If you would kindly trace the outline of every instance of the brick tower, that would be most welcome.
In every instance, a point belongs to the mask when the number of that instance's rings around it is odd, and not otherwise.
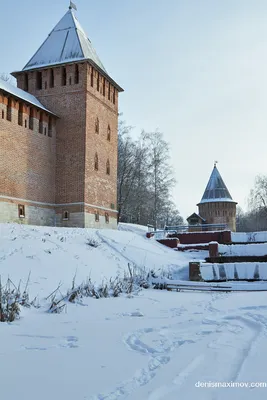
[[[58,118],[56,123],[55,158],[55,208],[55,222],[57,226],[95,227],[106,227],[115,228],[117,224],[117,141],[118,117],[118,93],[123,90],[108,74],[81,26],[75,16],[71,7],[55,27],[41,46],[22,70],[13,74],[17,79],[18,87],[36,97],[42,105],[55,114]]]
[[[236,231],[236,202],[232,198],[219,172],[215,162],[213,170],[206,188],[200,203],[197,204],[199,209],[199,215],[204,219],[206,224],[227,224],[231,231]]]

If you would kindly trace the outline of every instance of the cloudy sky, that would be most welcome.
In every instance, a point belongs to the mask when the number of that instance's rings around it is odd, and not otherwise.
[[[218,168],[233,197],[242,207],[246,209],[246,199],[258,173],[267,173],[267,78],[266,54],[267,48],[267,0],[74,0],[78,8],[77,17],[91,40],[108,72],[125,90],[120,99],[120,109],[127,124],[135,126],[134,136],[144,129],[148,131],[161,130],[170,144],[172,161],[177,182],[173,195],[181,214],[185,217],[196,210],[196,204],[201,198],[213,167],[214,159],[219,161]],[[1,43],[0,72],[7,72],[22,69],[68,8],[68,0],[14,0],[1,2],[1,20],[0,31]]]

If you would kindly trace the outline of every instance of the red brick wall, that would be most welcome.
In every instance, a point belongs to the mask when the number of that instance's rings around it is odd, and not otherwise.
[[[37,97],[41,103],[58,116],[57,125],[56,148],[56,203],[60,204],[85,202],[87,204],[108,209],[110,217],[116,218],[117,198],[117,145],[118,115],[118,91],[111,83],[88,63],[79,63],[79,84],[75,83],[75,64],[71,64],[53,68],[54,74],[54,87],[50,87],[50,69],[42,69],[42,89],[37,89],[37,71],[28,71],[28,86],[29,92]],[[25,73],[18,73],[18,87],[25,88]],[[66,85],[62,86],[62,67],[66,67]],[[100,167],[95,171],[95,156],[97,152]],[[82,211],[94,213],[94,208],[86,206]],[[94,131],[97,117],[99,121],[99,132]],[[107,174],[107,160],[110,165],[110,174]],[[110,140],[107,139],[108,127],[110,127]],[[99,210],[100,215],[107,211]],[[62,213],[61,208],[56,214]],[[114,207],[114,211],[110,210]]]
[[[236,203],[232,202],[217,202],[213,201],[215,202],[210,202],[198,204],[199,210],[199,214],[205,219],[207,224],[227,224],[232,231],[236,231]]]
[[[41,202],[54,203],[55,199],[55,131],[53,128],[52,137],[48,137],[48,129],[46,135],[39,133],[39,125],[38,120],[40,113],[34,107],[34,121],[33,130],[29,129],[29,122],[30,106],[23,104],[22,126],[18,124],[18,117],[19,103],[16,99],[12,98],[12,107],[11,111],[12,121],[6,120],[7,110],[7,97],[0,93],[0,139],[1,143],[0,150],[0,194],[5,196],[18,198]],[[44,115],[44,127],[48,127],[47,121],[49,117]],[[2,111],[4,111],[4,118],[2,118]]]
[[[38,72],[34,71],[29,72],[29,92],[36,96],[44,106],[53,111],[59,118],[57,122],[56,153],[56,203],[61,204],[84,201],[84,176],[85,154],[86,98],[85,94],[86,82],[86,63],[79,64],[79,84],[74,84],[75,64],[66,66],[67,77],[66,82],[66,86],[62,86],[62,66],[53,68],[54,72],[54,87],[50,88],[49,79],[50,69],[42,70],[42,82],[43,86],[42,90],[37,89],[36,81]],[[24,78],[19,77],[18,81],[20,85],[23,85]]]
[[[219,243],[224,244],[231,243],[231,232],[229,231],[220,231],[216,232],[207,232],[185,233],[181,233],[183,234],[178,233],[177,236],[179,239],[181,244],[193,244],[208,243],[212,241],[215,241]]]
[[[118,136],[117,132],[118,128],[118,106],[117,97],[114,105],[112,99],[108,101],[108,87],[105,91],[105,97],[101,91],[101,87],[97,91],[97,81],[94,79],[94,87],[91,86],[91,77],[92,67],[87,64],[87,95],[86,99],[87,103],[86,118],[86,152],[85,175],[85,202],[91,204],[98,205],[107,208],[111,208],[112,203],[117,209],[117,146]],[[97,153],[98,157],[98,170],[94,169],[95,154]],[[95,126],[98,117],[99,122],[99,133],[96,133]],[[108,159],[110,164],[110,175],[107,174],[106,168]],[[108,125],[110,128],[110,142],[107,137],[108,131]]]

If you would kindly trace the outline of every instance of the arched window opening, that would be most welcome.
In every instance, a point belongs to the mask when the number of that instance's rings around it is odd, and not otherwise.
[[[25,218],[25,206],[23,205],[18,205],[18,214],[19,218]]]
[[[63,210],[63,220],[69,220],[69,212],[65,210],[64,212]]]
[[[107,213],[105,213],[105,222],[108,223],[109,223],[109,214]]]

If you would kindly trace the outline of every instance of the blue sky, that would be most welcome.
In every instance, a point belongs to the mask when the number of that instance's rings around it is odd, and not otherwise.
[[[120,99],[120,110],[129,125],[135,126],[134,136],[143,129],[150,131],[157,129],[162,131],[171,148],[171,153],[177,184],[173,193],[175,201],[184,218],[196,210],[196,204],[201,198],[213,167],[214,159],[219,161],[218,168],[233,197],[242,207],[246,208],[246,198],[257,174],[267,172],[266,152],[267,124],[267,83],[266,74],[267,26],[266,22],[267,0],[74,0],[78,8],[77,17],[93,44],[108,72],[125,90]],[[22,69],[68,8],[68,1],[13,0],[1,2],[1,23],[0,28],[1,46],[0,73]]]

